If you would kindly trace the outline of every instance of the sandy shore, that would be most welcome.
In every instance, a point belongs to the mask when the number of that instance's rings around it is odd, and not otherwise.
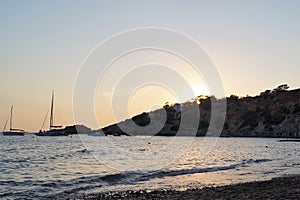
[[[65,196],[59,196],[60,199],[104,199],[108,200],[117,199],[133,199],[137,200],[152,199],[158,199],[156,200],[165,199],[224,199],[286,199],[300,199],[300,176],[286,176],[288,177],[275,178],[269,181],[253,182],[231,185],[215,187],[209,187],[201,189],[194,189],[183,191],[175,191],[171,190],[161,191],[162,190],[148,192],[142,191],[125,191],[114,193],[113,192],[107,193],[83,194],[73,194]]]

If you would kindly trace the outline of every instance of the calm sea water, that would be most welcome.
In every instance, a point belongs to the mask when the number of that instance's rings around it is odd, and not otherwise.
[[[0,198],[40,198],[63,193],[86,193],[107,191],[143,189],[147,190],[158,189],[183,189],[215,185],[221,185],[247,181],[270,179],[274,177],[300,173],[300,143],[292,142],[278,142],[279,139],[247,138],[219,138],[214,145],[215,139],[211,138],[205,139],[209,142],[213,140],[210,147],[205,155],[201,153],[205,138],[194,138],[191,144],[181,149],[182,144],[189,144],[191,138],[180,137],[175,138],[167,137],[94,137],[90,136],[54,137],[34,137],[30,135],[22,137],[9,137],[0,135],[0,170],[1,174],[0,185]],[[170,148],[163,148],[173,142],[177,145]],[[98,148],[90,148],[96,146]]]

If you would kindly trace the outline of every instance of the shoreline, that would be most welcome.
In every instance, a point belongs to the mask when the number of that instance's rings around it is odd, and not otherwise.
[[[184,191],[170,190],[155,190],[148,192],[143,190],[135,191],[106,192],[102,193],[80,194],[61,194],[53,198],[66,199],[84,199],[88,200],[101,199],[107,200],[122,199],[130,200],[129,199],[141,200],[148,199],[169,199],[173,200],[178,199],[243,199],[299,199],[300,193],[300,173],[299,175],[287,176],[274,178],[270,180],[264,181],[260,181],[241,183],[230,185],[211,187],[206,187],[199,189],[189,189]]]

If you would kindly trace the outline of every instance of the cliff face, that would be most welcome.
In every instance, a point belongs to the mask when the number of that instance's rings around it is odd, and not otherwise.
[[[300,89],[288,91],[267,92],[255,97],[249,97],[238,99],[229,98],[227,101],[227,114],[223,134],[225,136],[242,136],[265,137],[300,137],[299,133],[300,125]]]
[[[296,137],[300,138],[300,89],[292,90],[288,91],[286,88],[279,87],[271,91],[267,90],[256,97],[247,97],[241,98],[232,95],[226,99],[226,118],[221,136],[228,137]],[[181,124],[181,112],[187,111],[188,113],[197,104],[200,114],[199,125],[197,129],[197,136],[205,136],[210,123],[211,113],[211,102],[225,101],[225,99],[218,100],[213,97],[197,97],[192,101],[180,104],[169,105],[165,105],[163,109],[157,110],[150,113],[146,113],[133,117],[132,120],[139,126],[147,126],[151,121],[151,119],[156,119],[166,122],[154,133],[143,133],[138,130],[132,129],[124,131],[124,128],[120,129],[119,127],[125,127],[129,120],[128,120],[103,128],[104,134],[124,134],[128,133],[131,135],[154,135],[175,136]],[[166,113],[166,119],[161,118],[162,111]],[[190,135],[187,127],[185,135]],[[182,108],[178,111],[178,105]],[[150,114],[152,117],[150,120]]]

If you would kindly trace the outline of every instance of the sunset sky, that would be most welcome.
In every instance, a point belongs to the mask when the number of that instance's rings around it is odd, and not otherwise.
[[[79,68],[92,49],[107,38],[120,32],[132,29],[146,27],[160,27],[175,30],[185,34],[197,41],[204,48],[211,59],[215,64],[222,80],[226,96],[233,94],[244,96],[249,95],[255,95],[267,89],[271,89],[283,83],[288,83],[291,88],[300,88],[300,61],[299,57],[300,47],[300,0],[267,0],[263,1],[259,0],[248,1],[244,0],[210,1],[189,0],[189,1],[170,0],[160,1],[133,0],[82,1],[77,0],[31,1],[0,0],[0,6],[0,95],[0,130],[4,125],[11,105],[14,105],[14,127],[25,129],[29,131],[38,131],[41,127],[50,104],[51,91],[54,90],[56,95],[55,104],[55,123],[59,125],[68,125],[73,124],[72,100],[73,88]],[[152,110],[167,101],[173,102],[177,99],[172,92],[149,86],[138,92],[129,101],[128,112],[132,115],[144,111]],[[110,107],[104,105],[108,110],[96,110],[98,117],[104,119],[101,126],[113,123],[111,116],[108,112]],[[205,87],[195,85],[199,93],[205,93]],[[137,76],[145,76],[141,70]],[[99,128],[89,124],[85,124],[94,128]],[[104,94],[95,94],[99,97]]]

